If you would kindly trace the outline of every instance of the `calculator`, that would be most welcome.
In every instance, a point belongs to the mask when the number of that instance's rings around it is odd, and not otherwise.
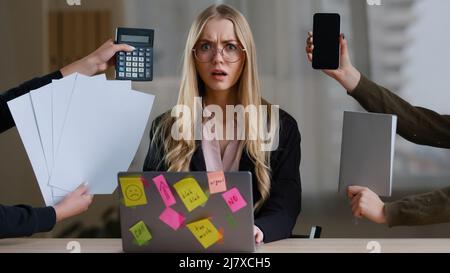
[[[116,29],[116,43],[119,44],[123,43],[137,48],[132,52],[118,52],[116,55],[116,79],[119,80],[146,81],[152,81],[153,77],[153,51],[154,29],[125,28],[121,27]]]

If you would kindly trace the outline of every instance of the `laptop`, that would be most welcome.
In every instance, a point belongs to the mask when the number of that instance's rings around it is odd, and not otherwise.
[[[254,222],[253,214],[252,178],[250,172],[147,172],[137,173],[123,172],[118,174],[120,209],[120,219],[122,243],[124,252],[255,252],[253,229]]]
[[[397,116],[388,114],[367,113],[355,112],[344,112],[344,116],[340,164],[339,187],[339,191],[346,193],[348,185],[366,186],[380,196],[391,196],[392,186],[392,177],[397,121]]]

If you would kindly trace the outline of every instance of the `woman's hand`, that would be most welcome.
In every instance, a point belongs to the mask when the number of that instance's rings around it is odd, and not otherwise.
[[[255,242],[257,244],[259,244],[263,242],[264,235],[262,231],[256,226],[254,224],[254,229],[253,227]]]
[[[384,202],[382,202],[378,195],[369,189],[365,187],[355,186],[350,186],[347,190],[348,197],[351,201],[353,215],[359,218],[364,217],[376,223],[381,224],[386,223],[384,208]]]
[[[88,188],[86,184],[83,184],[72,192],[68,194],[65,198],[56,205],[54,207],[56,215],[56,221],[58,222],[65,219],[79,214],[86,211],[91,203],[93,198],[93,196],[88,193]]]
[[[110,66],[114,65],[114,57],[116,53],[120,51],[124,51],[129,52],[135,50],[135,48],[131,46],[124,44],[114,44],[113,40],[109,40],[103,44],[103,45],[93,52],[87,56],[79,60],[72,63],[61,69],[61,72],[64,77],[77,72],[87,76],[92,76],[99,73],[104,72]]]
[[[355,89],[358,84],[360,80],[361,74],[351,63],[348,51],[348,45],[344,35],[340,34],[340,64],[338,69],[334,70],[323,70],[324,73],[338,81],[347,91],[351,93]],[[306,41],[306,50],[307,56],[309,61],[312,62],[314,45],[313,42],[313,33],[308,31],[308,37]]]

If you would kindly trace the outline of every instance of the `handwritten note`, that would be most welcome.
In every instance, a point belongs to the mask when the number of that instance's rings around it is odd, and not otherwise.
[[[142,246],[148,243],[152,238],[152,236],[146,225],[143,221],[140,221],[130,228],[129,229],[129,230],[133,235],[135,239],[137,244],[140,246]]]
[[[160,220],[169,225],[172,229],[177,230],[182,226],[185,220],[185,217],[180,213],[169,207],[167,207],[160,216]]]
[[[173,185],[178,194],[180,198],[183,202],[189,212],[190,212],[207,201],[207,197],[203,191],[200,187],[197,181],[193,178],[185,178]]]
[[[247,205],[246,201],[244,200],[239,191],[237,188],[232,188],[232,189],[222,194],[223,197],[228,206],[234,214],[236,212]]]
[[[188,224],[187,225],[188,228],[205,249],[209,247],[217,242],[221,236],[216,228],[209,219],[204,219]]]
[[[211,194],[223,192],[227,190],[225,176],[223,171],[218,171],[220,172],[209,172],[207,173],[209,189]]]
[[[123,194],[125,206],[130,207],[138,206],[147,204],[147,200],[144,189],[143,183],[139,177],[120,177],[119,180],[121,185],[121,189]]]
[[[168,184],[164,176],[163,175],[159,175],[159,176],[153,178],[153,181],[157,188],[161,196],[166,207],[168,207],[175,204],[177,202],[176,201]]]

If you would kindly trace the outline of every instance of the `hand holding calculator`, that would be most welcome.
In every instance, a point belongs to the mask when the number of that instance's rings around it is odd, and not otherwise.
[[[153,77],[153,49],[154,29],[123,28],[116,28],[116,43],[125,43],[136,48],[133,52],[118,52],[116,56],[116,79],[119,80],[146,81],[152,81]]]

